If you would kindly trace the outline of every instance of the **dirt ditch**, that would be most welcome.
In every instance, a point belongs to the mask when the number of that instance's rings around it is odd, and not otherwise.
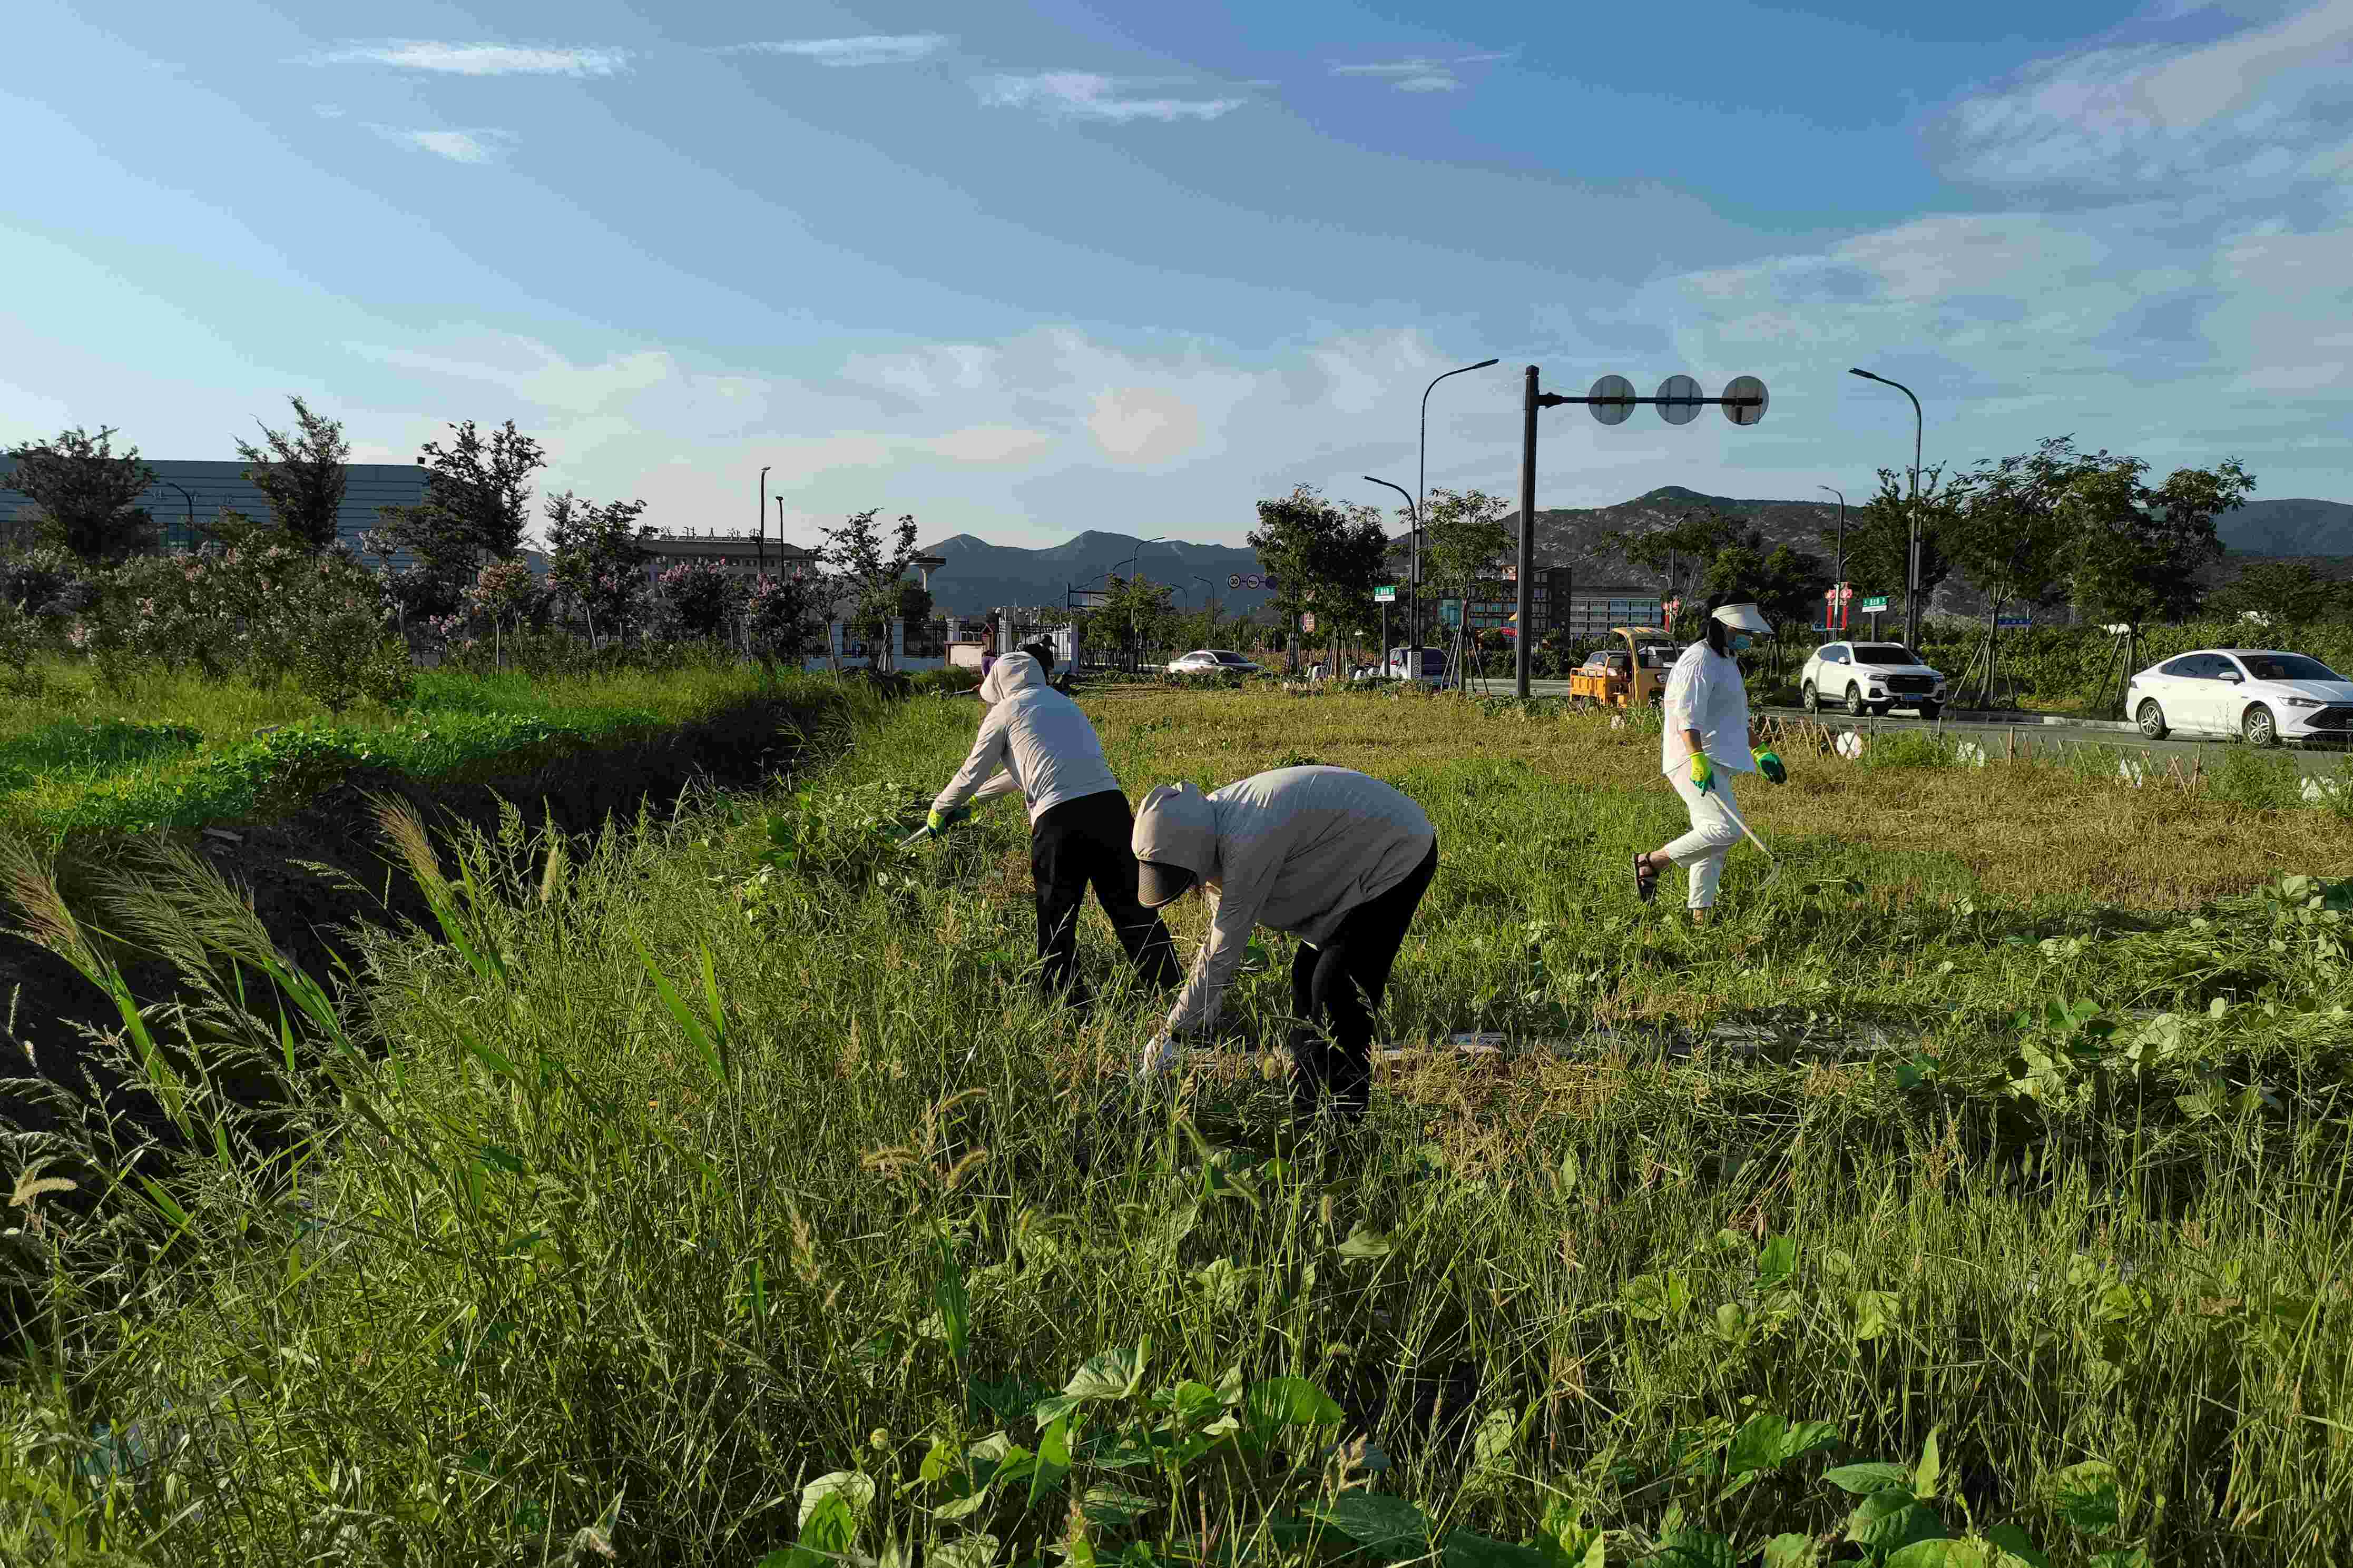
[[[534,826],[546,821],[571,835],[593,835],[610,819],[633,817],[643,805],[660,810],[690,784],[737,789],[757,787],[796,762],[814,713],[783,700],[760,699],[686,726],[464,782],[424,781],[383,769],[354,769],[304,807],[280,819],[174,833],[246,894],[281,951],[313,975],[327,980],[338,957],[353,957],[343,931],[362,922],[430,924],[430,913],[414,880],[397,866],[380,834],[371,797],[406,800],[445,839],[462,826],[492,834],[510,802]],[[0,1076],[31,1076],[81,1090],[91,1082],[111,1101],[116,1084],[90,1056],[85,1029],[121,1027],[112,1002],[64,961],[14,931],[21,913],[0,896],[0,1015],[8,1059]],[[59,858],[59,880],[69,904],[128,846],[111,837],[69,844]],[[124,977],[142,1004],[169,1002],[181,994],[177,977],[164,961],[131,956]],[[55,1123],[51,1110],[21,1090],[0,1090],[0,1130],[42,1131]]]

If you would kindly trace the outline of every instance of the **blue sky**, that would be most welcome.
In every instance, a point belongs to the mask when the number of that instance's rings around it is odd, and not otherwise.
[[[868,505],[917,514],[924,533],[1042,545],[1087,528],[1239,542],[1256,500],[1304,480],[1347,500],[1383,500],[1363,473],[1414,484],[1416,405],[1430,375],[1493,354],[1504,364],[1448,382],[1431,400],[1430,483],[1514,489],[1520,366],[1570,392],[1614,371],[1650,391],[1669,374],[1764,376],[1774,403],[1757,429],[1546,414],[1539,505],[1600,505],[1667,483],[1739,496],[1806,497],[1908,461],[1912,416],[1901,395],[1843,374],[1863,363],[1920,393],[1930,463],[2003,456],[2059,432],[2170,467],[2242,457],[2268,497],[2353,495],[2353,0],[2281,5],[214,5],[134,10],[16,0],[0,133],[16,153],[0,205],[0,441],[111,423],[152,457],[218,458],[294,391],[343,419],[363,459],[406,462],[446,419],[515,420],[549,445],[547,488],[645,500],[670,526],[748,526],[765,464],[790,539]]]

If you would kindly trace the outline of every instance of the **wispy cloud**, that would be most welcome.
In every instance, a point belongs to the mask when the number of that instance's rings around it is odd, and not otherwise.
[[[1077,118],[1123,123],[1142,119],[1168,122],[1183,120],[1212,121],[1243,105],[1244,98],[1186,98],[1134,96],[1139,90],[1167,84],[1160,79],[1117,79],[1092,73],[1063,71],[995,75],[979,79],[975,84],[984,106],[1029,109],[1051,118]]]
[[[924,59],[953,45],[953,39],[938,33],[777,41],[757,41],[723,47],[719,53],[752,53],[797,57],[831,67],[862,67],[914,62]]]
[[[1512,58],[1512,51],[1491,51],[1445,58],[1419,56],[1378,62],[1333,62],[1330,73],[1340,76],[1357,76],[1386,79],[1399,91],[1424,93],[1459,90],[1465,85],[1457,72],[1457,68],[1495,62]]]
[[[479,164],[497,163],[512,139],[507,132],[496,129],[448,130],[412,129],[371,124],[370,129],[391,142],[461,163]]]
[[[342,106],[329,103],[320,103],[313,106],[315,114],[326,119],[338,119],[343,117],[345,110]]]
[[[630,56],[625,49],[585,47],[530,47],[481,43],[462,44],[438,41],[389,40],[375,43],[351,43],[310,56],[302,62],[318,66],[367,64],[469,76],[526,74],[608,77],[626,71]]]
[[[2061,188],[2134,195],[2168,193],[2186,179],[2232,188],[2333,179],[2346,150],[2347,110],[2353,106],[2353,0],[2319,0],[2224,37],[2193,45],[2151,42],[2105,45],[2036,62],[2006,82],[1960,100],[1933,132],[1947,174],[1993,186]]]

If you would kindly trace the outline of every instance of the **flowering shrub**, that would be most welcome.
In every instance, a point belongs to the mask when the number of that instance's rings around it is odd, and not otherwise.
[[[708,562],[681,563],[662,572],[655,582],[653,594],[658,630],[668,636],[696,640],[718,639],[726,634],[730,623],[740,611],[742,592],[723,567]]]
[[[797,662],[804,654],[822,649],[826,638],[819,584],[805,577],[774,577],[764,575],[754,580],[743,600],[745,638],[752,655],[766,663]]]

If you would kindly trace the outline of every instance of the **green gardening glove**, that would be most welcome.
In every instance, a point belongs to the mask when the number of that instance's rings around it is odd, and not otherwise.
[[[1767,750],[1755,752],[1754,757],[1757,769],[1770,782],[1776,784],[1786,783],[1787,775],[1786,766],[1774,752]]]
[[[935,809],[930,812],[926,820],[926,827],[934,835],[944,834],[947,828],[965,819],[968,814],[967,807],[959,806],[950,808],[944,812]]]
[[[1694,785],[1704,794],[1713,786],[1713,768],[1710,759],[1704,751],[1693,753],[1690,765],[1690,777]]]

